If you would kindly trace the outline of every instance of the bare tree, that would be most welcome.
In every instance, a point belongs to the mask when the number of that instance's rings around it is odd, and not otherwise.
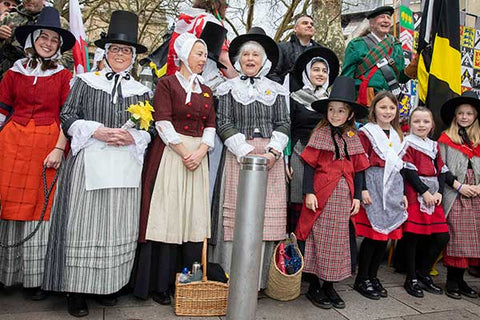
[[[333,50],[338,56],[340,61],[343,61],[345,49],[345,42],[341,25],[341,16],[342,0],[313,0],[313,6],[312,10],[314,19],[316,32],[315,39],[325,46]]]

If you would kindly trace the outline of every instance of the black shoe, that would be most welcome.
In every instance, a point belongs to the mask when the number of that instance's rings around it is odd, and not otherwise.
[[[48,292],[47,292],[43,290],[39,287],[35,288],[33,288],[33,290],[30,296],[31,300],[36,301],[40,301],[45,300],[48,296]]]
[[[167,290],[166,292],[162,292],[158,293],[158,292],[153,293],[152,298],[154,301],[162,305],[170,305],[171,303],[170,295],[169,294]]]
[[[372,284],[368,278],[367,280],[359,281],[354,283],[354,290],[355,290],[365,297],[374,300],[379,300],[380,298],[380,294],[376,291],[372,285]]]
[[[83,317],[88,315],[89,313],[88,306],[85,299],[85,296],[81,294],[68,294],[67,297],[67,302],[68,310],[69,314],[75,317]]]
[[[407,279],[404,284],[404,287],[408,294],[409,294],[412,296],[420,298],[423,298],[424,296],[423,290],[419,287],[417,279]]]
[[[461,296],[460,289],[456,288],[450,289],[447,285],[445,292],[445,294],[449,297],[457,300],[461,299]]]
[[[459,290],[462,295],[472,298],[478,298],[478,292],[473,289],[470,287],[468,285],[465,281],[462,281],[459,285]]]
[[[439,295],[443,294],[443,289],[434,284],[433,280],[431,276],[428,275],[424,277],[422,276],[418,276],[418,282],[420,287],[424,290],[430,293]]]
[[[110,294],[108,295],[95,295],[94,298],[97,303],[104,306],[114,306],[116,305],[118,301],[115,294]]]
[[[324,292],[326,296],[330,301],[333,307],[338,309],[342,309],[345,308],[345,303],[338,294],[333,287],[328,289],[323,289]]]
[[[326,296],[324,292],[320,287],[315,287],[317,288],[309,288],[308,292],[306,293],[306,297],[316,306],[323,309],[330,309],[332,306],[329,299]]]
[[[369,281],[371,281],[373,288],[377,291],[380,296],[381,297],[385,298],[388,296],[388,292],[387,291],[383,286],[378,278],[373,278]]]

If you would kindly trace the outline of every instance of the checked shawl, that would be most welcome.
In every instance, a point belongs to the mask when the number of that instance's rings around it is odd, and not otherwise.
[[[358,67],[355,73],[355,78],[359,78],[360,76],[365,74],[383,58],[389,56],[390,53],[395,41],[394,37],[389,35],[376,45],[371,48]]]

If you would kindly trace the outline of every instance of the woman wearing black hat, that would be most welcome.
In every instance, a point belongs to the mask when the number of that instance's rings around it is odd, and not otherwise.
[[[224,166],[224,182],[222,186],[224,201],[220,205],[218,240],[215,252],[215,259],[229,272],[230,266],[234,228],[238,176],[240,168],[239,161],[241,157],[250,154],[260,154],[269,159],[269,167],[263,239],[265,248],[261,287],[265,287],[269,264],[275,241],[284,239],[286,230],[286,201],[285,174],[282,153],[288,141],[290,123],[286,103],[288,92],[281,86],[265,77],[278,60],[278,49],[275,42],[260,28],[252,28],[249,33],[235,38],[231,44],[229,54],[231,62],[241,75],[226,82],[217,89],[219,101],[217,116],[217,131],[228,150],[226,154]]]
[[[329,49],[322,47],[317,47],[306,50],[296,61],[293,71],[296,83],[302,84],[302,88],[290,94],[290,102],[291,136],[292,153],[290,160],[290,166],[287,166],[287,172],[291,178],[289,186],[290,190],[289,219],[288,224],[289,232],[295,230],[296,223],[300,212],[303,200],[302,184],[303,178],[303,163],[299,156],[308,142],[312,130],[319,122],[323,115],[312,109],[311,103],[318,100],[328,98],[329,93],[328,89],[338,75],[339,69],[339,62],[334,52]]]
[[[480,164],[480,128],[478,117],[480,110],[480,101],[475,93],[467,90],[462,96],[451,99],[444,104],[441,109],[442,120],[449,128],[443,132],[438,141],[442,157],[451,172],[454,176],[444,191],[442,204],[446,215],[450,235],[450,239],[445,250],[443,261],[447,268],[446,295],[452,298],[460,299],[462,295],[473,298],[477,298],[479,294],[464,281],[464,272],[471,265],[478,265],[480,256]]]
[[[102,71],[77,75],[74,79],[71,91],[61,113],[62,129],[71,140],[71,148],[59,179],[59,189],[52,210],[54,217],[47,252],[43,289],[68,293],[68,312],[76,317],[88,315],[88,307],[85,300],[85,294],[93,294],[102,305],[113,305],[117,302],[114,294],[128,282],[132,268],[137,244],[141,193],[140,183],[144,152],[151,138],[149,132],[135,128],[122,128],[131,115],[127,111],[130,105],[148,101],[152,95],[149,89],[132,78],[130,71],[135,61],[136,54],[145,52],[147,48],[137,43],[138,18],[135,14],[125,11],[115,11],[112,15],[107,36],[95,42],[98,47],[105,49],[106,65]]]
[[[43,267],[50,225],[50,209],[53,202],[53,192],[45,211],[41,209],[44,204],[44,194],[42,185],[42,166],[46,166],[47,184],[51,183],[62,160],[67,140],[61,131],[59,115],[70,89],[69,84],[72,74],[57,63],[63,52],[72,48],[75,40],[74,36],[68,31],[60,28],[59,12],[53,8],[45,8],[40,15],[37,24],[18,27],[15,33],[17,40],[23,45],[27,58],[16,61],[13,67],[7,71],[0,85],[0,209],[1,213],[0,228],[0,243],[5,244],[17,243],[33,231],[44,211],[43,221],[38,232],[24,245],[8,249],[0,248],[0,283],[9,286],[20,283],[28,288],[41,286],[43,278]],[[44,298],[41,290],[37,290],[32,298],[37,300]]]
[[[308,143],[300,157],[305,161],[303,191],[306,195],[296,230],[297,239],[305,241],[305,264],[304,271],[313,275],[307,295],[313,304],[321,308],[344,308],[345,304],[333,287],[333,283],[351,276],[351,265],[349,231],[349,218],[359,211],[363,179],[363,171],[370,165],[355,128],[355,118],[360,119],[366,116],[368,110],[354,101],[355,89],[354,80],[347,77],[338,77],[334,83],[329,98],[314,102],[311,107],[325,116],[314,130]],[[321,288],[319,280],[324,281]]]

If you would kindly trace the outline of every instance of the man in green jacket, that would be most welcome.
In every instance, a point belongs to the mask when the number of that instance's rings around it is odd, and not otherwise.
[[[400,93],[399,83],[406,83],[411,77],[415,77],[414,73],[411,69],[416,70],[416,65],[408,68],[407,73],[411,76],[407,76],[405,68],[405,62],[401,45],[399,41],[389,34],[390,29],[392,25],[392,15],[394,11],[393,7],[387,6],[375,8],[367,17],[370,24],[370,32],[365,36],[356,38],[350,41],[346,49],[342,72],[341,75],[351,77],[355,79],[357,94],[357,101],[365,105],[369,105],[375,94],[382,90],[389,90],[398,96]]]
[[[47,0],[24,0],[22,4],[15,9],[3,16],[0,21],[0,79],[2,78],[4,73],[12,66],[16,60],[25,57],[24,51],[22,47],[14,38],[14,32],[16,27],[23,25],[27,25],[35,23]],[[65,53],[60,61],[62,65],[70,70],[73,70],[73,59],[71,53]],[[64,29],[69,29],[69,22],[61,16],[61,24]]]

